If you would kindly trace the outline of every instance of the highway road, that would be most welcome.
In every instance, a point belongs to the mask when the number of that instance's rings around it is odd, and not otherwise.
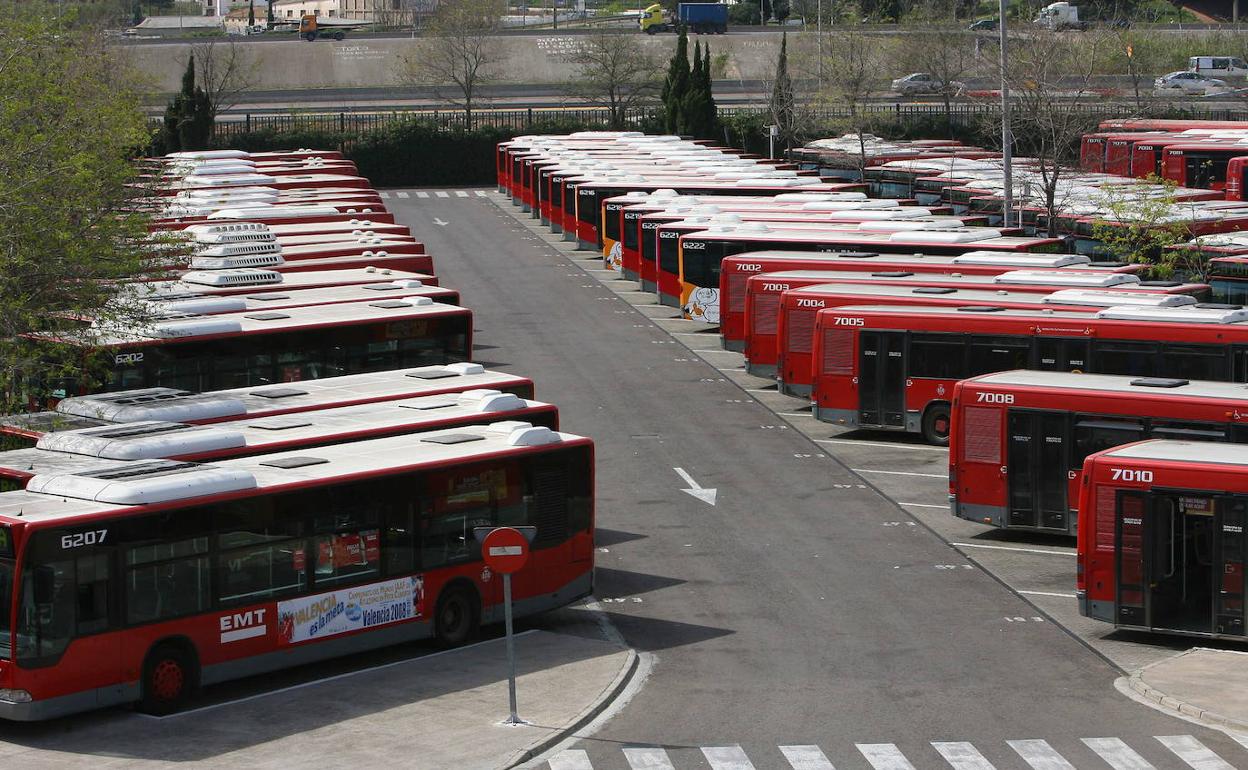
[[[460,194],[392,193],[387,205],[427,243],[444,283],[461,289],[481,331],[479,358],[489,366],[524,372],[536,380],[538,397],[560,404],[565,428],[598,441],[598,596],[625,640],[656,658],[646,686],[596,734],[576,742],[548,765],[553,768],[893,768],[1228,768],[1248,765],[1247,751],[1227,736],[1136,704],[1113,689],[1121,671],[948,543],[879,489],[854,448],[814,442],[758,399],[714,333],[700,333],[643,298],[606,287],[583,255],[570,255],[550,236],[476,191]],[[884,446],[874,467],[920,478],[928,465]],[[699,486],[716,490],[715,506],[688,494],[682,471]]]

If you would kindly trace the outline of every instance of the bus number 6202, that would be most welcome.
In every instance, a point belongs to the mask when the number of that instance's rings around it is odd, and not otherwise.
[[[63,549],[69,549],[91,545],[104,544],[108,530],[102,529],[71,534],[63,535],[61,539],[61,545]]]

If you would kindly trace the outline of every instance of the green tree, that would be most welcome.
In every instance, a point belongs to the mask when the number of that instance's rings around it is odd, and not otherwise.
[[[163,143],[166,151],[194,150],[207,149],[214,121],[211,100],[205,91],[196,84],[195,55],[188,56],[187,66],[182,79],[181,89],[169,103],[164,117]]]
[[[1150,264],[1155,275],[1162,278],[1175,277],[1185,280],[1204,281],[1208,273],[1207,259],[1196,249],[1168,249],[1191,238],[1190,229],[1185,222],[1185,207],[1175,196],[1177,183],[1151,175],[1147,180],[1148,184],[1108,185],[1102,187],[1098,203],[1102,212],[1093,220],[1092,237],[1101,243],[1099,252],[1109,259]]]
[[[779,144],[787,149],[794,145],[797,128],[796,101],[792,80],[788,72],[787,53],[787,32],[782,37],[782,44],[777,59],[776,71],[768,106],[773,124],[777,126]]]
[[[472,129],[474,107],[483,100],[482,89],[502,78],[501,65],[504,58],[497,35],[507,8],[505,0],[458,0],[440,4],[429,22],[427,38],[416,52],[401,59],[398,75],[401,80],[410,85],[433,85],[439,98],[463,111],[466,129]]]
[[[676,49],[669,64],[668,71],[661,94],[661,99],[664,106],[664,128],[669,133],[675,133],[679,131],[684,102],[690,87],[690,67],[688,59],[687,35],[683,25],[679,31]]]
[[[72,13],[59,18],[42,4],[8,4],[0,13],[0,49],[5,52],[0,72],[0,202],[0,315],[0,394],[9,408],[21,403],[30,376],[45,381],[64,376],[77,378],[90,374],[89,362],[68,346],[41,346],[38,354],[20,334],[54,329],[56,318],[68,315],[119,317],[122,311],[108,304],[116,280],[142,274],[151,267],[146,215],[139,212],[137,197],[145,195],[131,157],[151,139],[133,74],[97,33],[75,26]],[[89,341],[94,331],[81,328],[74,333]]]
[[[608,109],[610,129],[619,130],[626,127],[628,112],[633,108],[651,101],[658,87],[661,65],[645,48],[637,46],[632,35],[602,28],[590,34],[572,61],[581,67],[580,76],[571,90],[573,94]]]

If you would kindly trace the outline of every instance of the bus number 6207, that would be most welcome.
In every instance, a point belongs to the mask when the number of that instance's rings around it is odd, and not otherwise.
[[[108,530],[102,529],[96,530],[64,535],[61,539],[61,544],[63,549],[69,549],[91,545],[104,544]]]

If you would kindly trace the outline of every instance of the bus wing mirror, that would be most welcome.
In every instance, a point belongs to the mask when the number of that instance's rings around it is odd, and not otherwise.
[[[55,592],[55,571],[53,567],[46,565],[34,567],[33,576],[33,597],[36,605],[47,605],[53,603]]]

